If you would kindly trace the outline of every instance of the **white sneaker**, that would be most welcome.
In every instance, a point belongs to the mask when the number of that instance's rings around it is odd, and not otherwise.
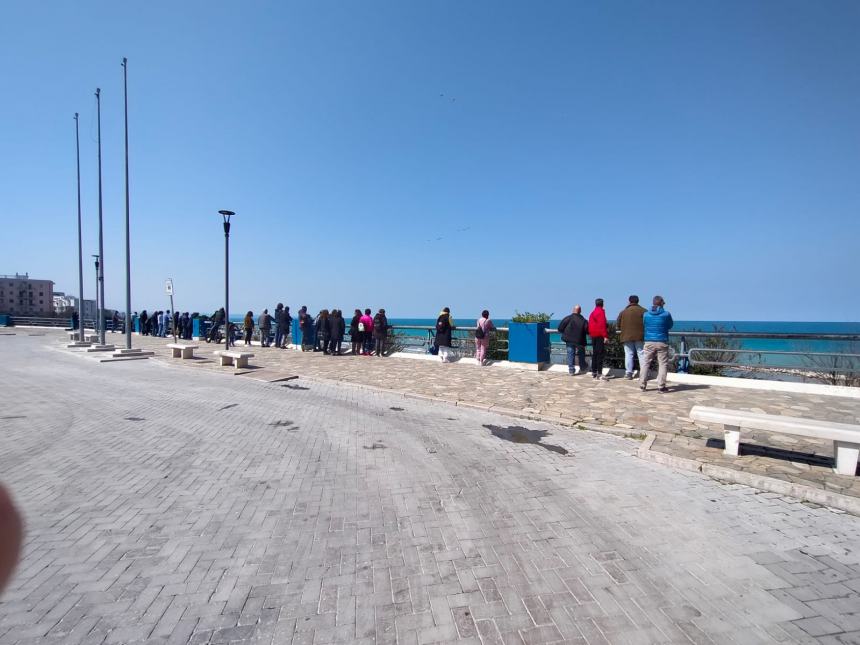
[[[604,381],[608,381],[608,379],[606,375],[601,375],[599,378],[599,380]]]
[[[581,370],[581,367],[579,366],[575,366],[574,369],[574,375],[576,375],[580,374]]]

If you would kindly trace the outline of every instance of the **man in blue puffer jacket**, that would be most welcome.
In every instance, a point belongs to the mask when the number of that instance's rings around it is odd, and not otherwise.
[[[658,295],[653,298],[653,305],[650,311],[646,312],[643,317],[644,331],[644,338],[643,361],[640,374],[640,389],[645,391],[647,386],[648,374],[651,363],[656,355],[658,363],[658,388],[660,392],[667,392],[666,381],[669,358],[668,333],[674,324],[671,314],[664,309],[665,301]]]

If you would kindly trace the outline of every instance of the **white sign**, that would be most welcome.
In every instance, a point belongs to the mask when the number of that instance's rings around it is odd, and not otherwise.
[[[172,279],[167,279],[165,282],[165,293],[172,296],[174,293],[174,289]]]

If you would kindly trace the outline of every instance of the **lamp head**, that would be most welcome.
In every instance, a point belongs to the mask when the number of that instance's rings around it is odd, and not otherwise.
[[[228,210],[219,210],[218,212],[222,215],[223,219],[223,223],[225,235],[228,235],[230,230],[230,218],[236,213]]]

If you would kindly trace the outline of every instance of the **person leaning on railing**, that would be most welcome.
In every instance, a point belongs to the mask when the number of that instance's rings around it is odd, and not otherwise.
[[[628,300],[629,304],[617,317],[617,329],[620,333],[620,340],[624,346],[625,358],[625,377],[629,380],[633,379],[634,355],[638,355],[640,370],[644,357],[644,334],[643,317],[646,311],[639,303],[639,296],[631,295]]]
[[[588,320],[588,332],[592,339],[592,376],[594,379],[607,380],[606,376],[602,373],[605,354],[605,344],[608,338],[608,330],[607,321],[604,309],[604,300],[598,297],[595,301],[595,308],[591,313]]]
[[[455,326],[454,321],[450,314],[450,309],[446,306],[440,313],[437,319],[435,327],[436,332],[435,339],[435,345],[438,349],[438,352],[442,362],[450,362],[450,352],[452,344],[452,332]]]
[[[483,310],[480,318],[476,322],[475,337],[476,351],[475,356],[479,366],[484,366],[486,363],[486,355],[489,345],[489,334],[496,329],[490,318],[489,310]]]
[[[656,355],[658,363],[658,390],[664,393],[668,391],[666,385],[669,357],[668,334],[673,325],[672,315],[664,309],[665,302],[662,296],[656,295],[653,299],[653,305],[650,311],[646,312],[643,317],[644,329],[644,359],[640,366],[640,390],[645,391],[647,386],[648,374],[651,363]]]
[[[573,307],[572,312],[559,323],[558,330],[567,346],[567,361],[570,375],[576,375],[587,368],[585,356],[585,349],[587,341],[588,322],[581,314],[581,306],[577,304]],[[577,364],[573,365],[576,357]]]

